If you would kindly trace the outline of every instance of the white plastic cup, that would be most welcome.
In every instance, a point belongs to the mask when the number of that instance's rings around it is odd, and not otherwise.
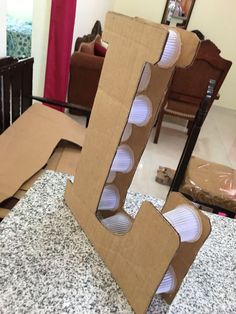
[[[118,213],[113,216],[106,218],[102,219],[101,222],[105,227],[114,233],[120,234],[124,234],[128,232],[130,229],[132,225],[132,221],[130,217],[127,215],[123,213]]]
[[[182,205],[179,205],[174,209],[164,214],[164,216],[169,222],[176,230],[179,234],[181,239],[181,242],[194,242],[198,240],[201,236],[202,232],[202,223],[199,215],[195,209],[190,206],[186,204]]]
[[[111,210],[111,211],[115,210],[119,207],[120,197],[119,192],[115,185],[108,185],[104,187],[101,197],[98,207],[99,210]]]
[[[122,136],[121,141],[122,142],[124,142],[128,140],[131,135],[132,131],[132,125],[129,123],[127,123]]]
[[[128,145],[123,144],[118,147],[118,148],[111,167],[111,172],[117,172],[128,173],[132,168],[134,164],[134,157],[133,153],[131,149]]]
[[[116,172],[114,172],[110,171],[108,177],[107,176],[107,181],[105,182],[110,183],[111,183],[115,180],[116,174]]]
[[[156,294],[169,293],[173,291],[175,289],[176,285],[176,278],[175,273],[172,266],[170,266],[165,274],[163,279],[160,284],[156,292]]]
[[[147,87],[150,81],[151,77],[151,68],[150,64],[146,63],[143,70],[141,78],[139,83],[137,92],[140,93],[147,89]]]
[[[134,124],[138,126],[143,126],[147,124],[151,117],[152,113],[152,105],[150,100],[147,96],[143,95],[139,95],[135,97],[135,98],[132,105],[128,120],[128,122]]]
[[[174,65],[177,61],[180,55],[181,49],[181,42],[180,35],[176,32],[172,30],[169,30],[169,33],[168,38],[166,43],[160,60],[158,63],[159,67],[166,68],[168,68]]]

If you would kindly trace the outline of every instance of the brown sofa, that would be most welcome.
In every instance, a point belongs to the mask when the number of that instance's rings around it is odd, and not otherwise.
[[[103,64],[104,59],[103,52],[98,51],[96,54],[96,47],[101,45],[101,38],[98,34],[93,41],[89,42],[82,42],[81,40],[77,40],[76,45],[76,49],[79,49],[73,53],[71,57],[70,66],[70,73],[68,91],[68,101],[71,103],[81,105],[90,108],[92,108],[98,85]],[[70,113],[80,115],[85,114],[80,111],[76,109],[70,109]]]

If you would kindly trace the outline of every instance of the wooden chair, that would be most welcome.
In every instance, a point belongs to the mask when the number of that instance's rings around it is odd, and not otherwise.
[[[8,57],[0,59],[0,124],[0,134],[14,122],[24,111],[28,109],[32,102],[31,98],[32,94],[32,80],[33,62],[34,62],[33,58],[18,60],[11,57]]]
[[[32,100],[34,99],[49,105],[55,105],[67,108],[75,109],[79,109],[87,114],[91,112],[91,109],[78,105],[71,103],[63,102],[59,101],[36,96],[32,96],[32,87],[33,67],[34,59],[30,58],[18,60],[11,57],[0,58],[0,134],[6,129],[26,110],[32,105]]]
[[[201,41],[199,49],[192,65],[186,68],[176,68],[169,88],[157,118],[157,122],[156,131],[154,139],[154,143],[157,143],[163,118],[165,114],[179,117],[188,120],[187,129],[188,127],[188,135],[190,133],[193,121],[199,108],[200,104],[204,97],[210,79],[214,79],[216,83],[213,96],[208,106],[208,112],[215,99],[218,99],[218,92],[231,66],[232,62],[224,59],[220,56],[220,50],[216,47],[214,43],[209,40]]]

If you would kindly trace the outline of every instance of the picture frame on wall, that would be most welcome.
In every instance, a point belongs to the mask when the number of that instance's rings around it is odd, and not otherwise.
[[[162,24],[171,25],[185,29],[187,28],[190,18],[195,2],[195,0],[167,0],[166,3],[161,22]]]

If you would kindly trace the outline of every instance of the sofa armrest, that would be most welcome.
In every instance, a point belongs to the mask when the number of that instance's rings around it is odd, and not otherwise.
[[[81,105],[87,107],[91,109],[93,105],[99,82],[101,72],[104,60],[104,57],[97,56],[80,52],[76,52],[72,54],[70,64],[70,75],[68,89],[68,101],[71,103]],[[71,113],[75,113],[73,110],[73,112],[70,110]],[[78,109],[77,111],[78,115],[79,113]]]
[[[75,67],[78,68],[82,68],[90,70],[97,70],[101,71],[103,65],[104,59],[104,57],[97,56],[84,53],[80,52],[74,52],[71,57],[70,66],[71,68]]]

